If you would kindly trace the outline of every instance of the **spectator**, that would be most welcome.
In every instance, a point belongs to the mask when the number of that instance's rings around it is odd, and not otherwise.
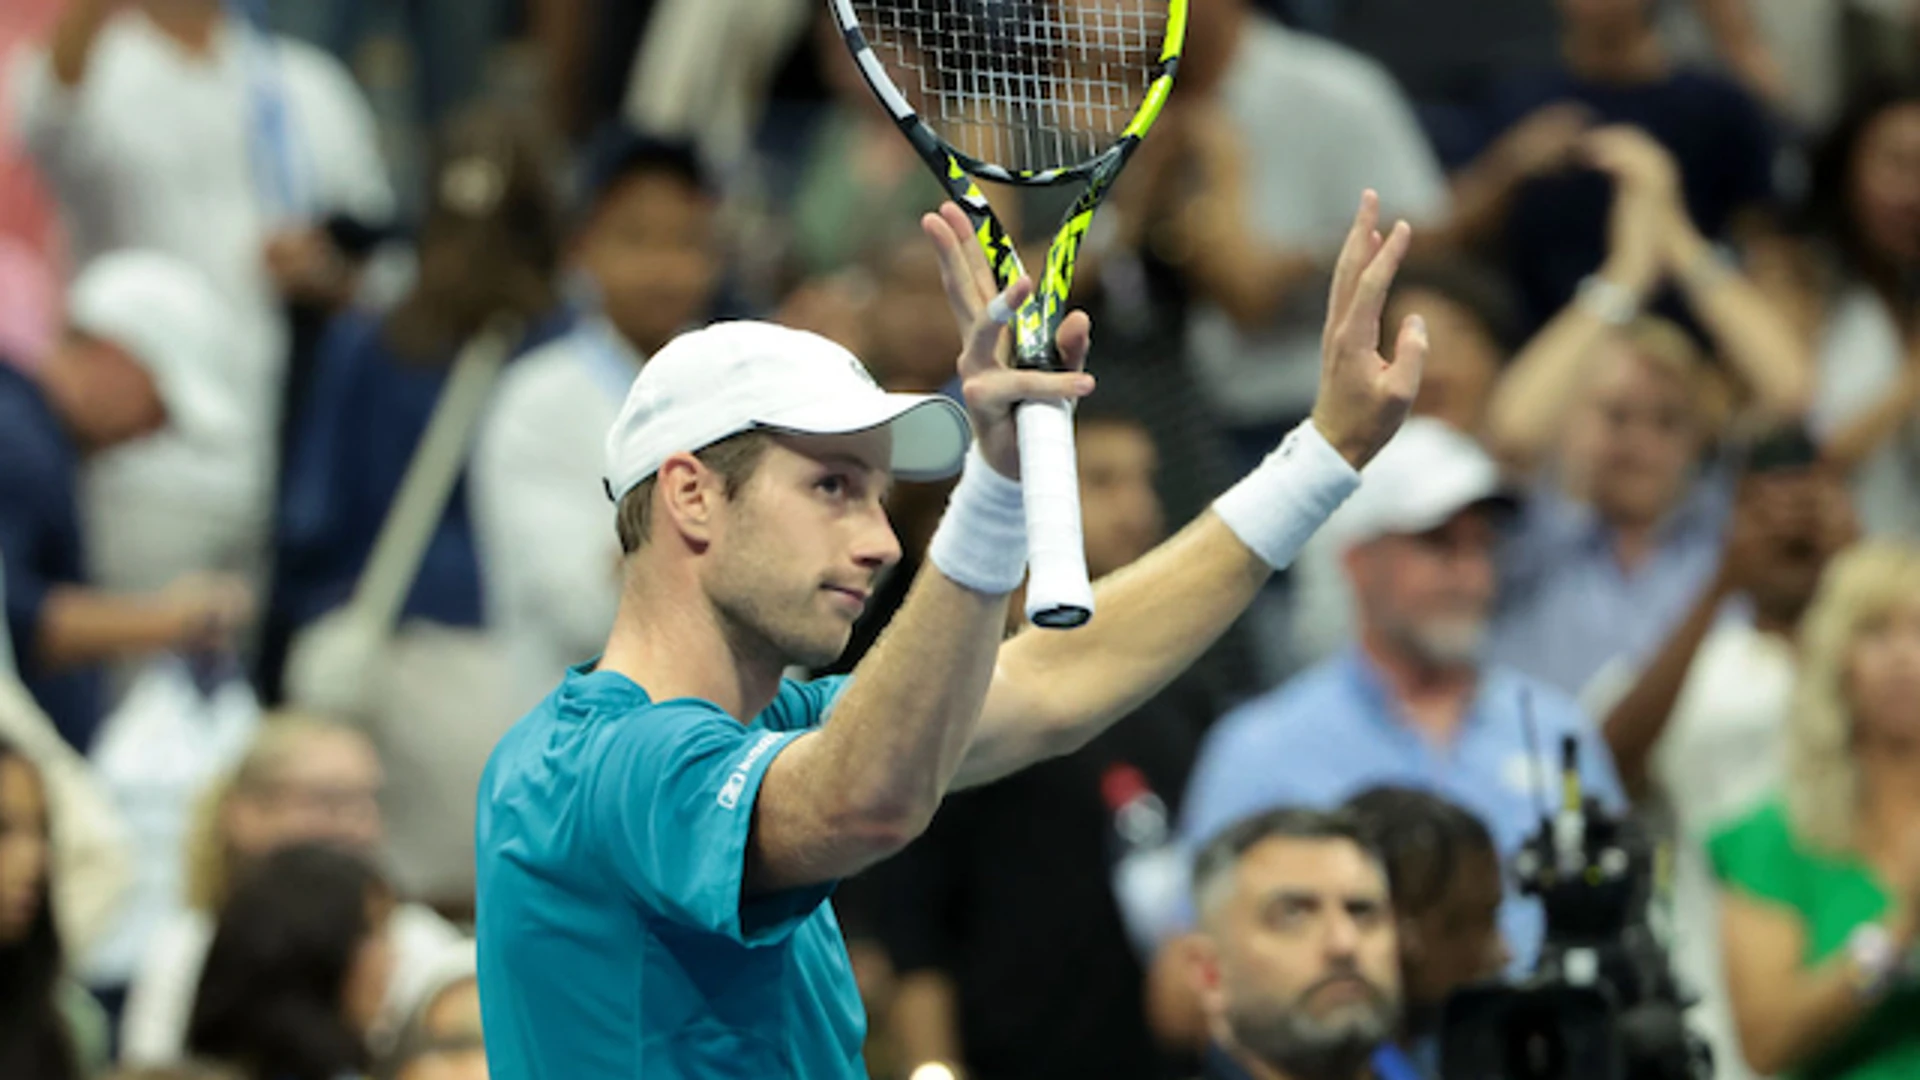
[[[384,1054],[373,1080],[486,1080],[487,1072],[482,1035],[474,954],[467,949],[433,975],[432,988],[417,996],[421,1003],[388,1054]]]
[[[1428,1076],[1439,1076],[1438,1043],[1444,1008],[1455,990],[1500,975],[1509,960],[1499,929],[1498,914],[1502,896],[1502,868],[1490,832],[1471,812],[1430,793],[1408,788],[1374,787],[1355,796],[1345,805],[1382,859],[1388,878],[1398,937],[1403,1005],[1399,1042]]]
[[[1777,308],[1792,315],[1799,339],[1818,356],[1812,421],[1829,457],[1851,473],[1864,527],[1869,534],[1920,535],[1920,429],[1912,421],[1920,405],[1920,296],[1912,287],[1920,260],[1920,81],[1873,89],[1856,101],[1816,155],[1801,239],[1761,265],[1761,281]]]
[[[1800,133],[1825,132],[1843,104],[1849,55],[1843,35],[1851,10],[1861,7],[1850,0],[1695,0],[1691,3],[1666,5],[1659,21],[1664,38],[1671,42],[1676,60],[1714,66],[1742,84],[1747,91]]]
[[[1920,791],[1920,554],[1909,544],[1876,540],[1842,555],[1830,568],[1803,623],[1789,727],[1786,778],[1779,796],[1716,834],[1707,845],[1721,888],[1721,920],[1733,1013],[1747,1062],[1758,1073],[1857,1079],[1910,1076],[1920,1069],[1920,995],[1910,963],[1920,902],[1920,827],[1914,794]]]
[[[245,1080],[229,1070],[206,1064],[180,1064],[166,1067],[131,1067],[115,1071],[108,1076],[106,1080]]]
[[[656,140],[616,126],[602,133],[585,161],[571,258],[594,294],[594,312],[566,335],[521,359],[504,376],[478,437],[473,468],[474,518],[490,624],[497,629],[512,666],[515,701],[529,708],[550,689],[551,673],[594,655],[604,642],[618,600],[620,551],[612,524],[615,512],[603,485],[604,438],[645,358],[709,312],[719,271],[713,188],[688,144]]]
[[[481,96],[488,63],[507,5],[499,0],[408,0],[400,6],[411,74],[412,124],[422,131],[433,132]],[[274,28],[324,49],[350,67],[356,50],[364,43],[382,6],[362,0],[271,0],[264,13]]]
[[[1616,657],[1645,655],[1674,626],[1714,570],[1732,489],[1722,446],[1735,416],[1726,376],[1745,405],[1738,421],[1774,423],[1798,416],[1808,393],[1808,363],[1789,326],[1747,279],[1719,261],[1685,215],[1671,158],[1651,139],[1629,128],[1607,128],[1586,140],[1589,158],[1616,178],[1608,263],[1526,347],[1498,388],[1490,409],[1491,442],[1509,469],[1528,484],[1529,495],[1501,556],[1501,600],[1490,656],[1574,694]],[[1677,281],[1709,330],[1721,364],[1715,368],[1678,326],[1637,313],[1664,280]]]
[[[274,853],[244,874],[223,906],[194,1003],[188,1042],[191,1051],[242,1071],[249,1080],[330,1080],[365,1072],[372,1062],[367,1044],[394,968],[387,923],[395,903],[391,889],[368,862],[335,847],[293,846]]]
[[[1518,74],[1504,81],[1473,116],[1433,131],[1444,161],[1458,171],[1456,193],[1463,234],[1496,237],[1504,265],[1520,289],[1526,329],[1536,330],[1573,298],[1580,282],[1601,264],[1607,251],[1607,190],[1604,177],[1590,169],[1560,170],[1556,166],[1572,163],[1573,137],[1586,124],[1632,125],[1644,129],[1675,156],[1686,209],[1705,236],[1714,241],[1757,236],[1772,196],[1776,138],[1766,111],[1736,84],[1719,76],[1673,65],[1653,24],[1655,0],[1558,0],[1563,26],[1560,68]]]
[[[1196,861],[1193,895],[1202,933],[1193,977],[1203,1001],[1212,1042],[1205,1071],[1206,1080],[1245,1080],[1260,1076],[1355,1080],[1381,1073],[1368,1066],[1382,1052],[1389,1054],[1401,1003],[1394,916],[1383,861],[1354,820],[1343,814],[1279,808],[1236,823],[1208,842]]]
[[[1620,803],[1620,790],[1604,746],[1571,698],[1530,677],[1484,659],[1495,581],[1493,560],[1501,515],[1508,510],[1495,464],[1472,440],[1429,418],[1413,418],[1363,472],[1363,485],[1324,527],[1338,542],[1356,603],[1357,642],[1281,687],[1230,712],[1209,732],[1188,788],[1180,835],[1195,850],[1230,821],[1278,804],[1333,807],[1369,785],[1402,784],[1436,792],[1472,811],[1487,824],[1504,859],[1538,826],[1538,777],[1557,775],[1556,748],[1567,734],[1580,738],[1585,782],[1604,802]],[[1538,904],[1510,894],[1501,911],[1501,930],[1523,969],[1533,961],[1544,929]]]
[[[379,799],[383,783],[380,762],[365,737],[353,729],[299,716],[270,717],[230,780],[207,794],[190,852],[187,907],[155,934],[129,994],[121,1035],[123,1056],[131,1064],[161,1064],[178,1059],[184,1047],[193,998],[215,930],[212,920],[230,898],[233,883],[277,851],[290,845],[323,842],[367,856],[377,848],[382,828]],[[382,1031],[394,1029],[418,1005],[415,996],[427,990],[413,974],[437,970],[462,944],[461,935],[442,918],[420,905],[402,902],[394,907],[390,929],[400,969],[380,1017]]]
[[[12,1080],[74,1080],[102,1069],[107,1057],[106,1021],[84,990],[66,979],[51,897],[52,846],[48,816],[49,798],[36,767],[10,743],[0,740],[0,1074]]]
[[[0,363],[0,549],[7,563],[7,613],[14,653],[22,680],[65,738],[84,753],[102,717],[104,704],[99,664],[161,650],[223,647],[251,615],[250,591],[234,580],[205,576],[185,577],[150,595],[120,594],[91,586],[78,493],[81,462],[169,427],[218,447],[232,424],[229,406],[204,365],[201,350],[216,337],[226,310],[204,280],[179,261],[155,253],[125,252],[100,260],[83,272],[73,291],[67,333],[60,348],[33,376]]]
[[[1447,194],[1443,175],[1391,77],[1378,65],[1337,45],[1287,29],[1248,7],[1247,0],[1198,0],[1192,5],[1178,98],[1145,148],[1161,162],[1134,167],[1166,174],[1167,191],[1140,227],[1151,250],[1181,271],[1201,302],[1188,321],[1187,352],[1199,386],[1223,425],[1233,430],[1243,458],[1258,459],[1310,408],[1319,376],[1320,282],[1344,233],[1354,189],[1376,188],[1386,210],[1423,226],[1447,217]]]
[[[129,564],[105,566],[107,584],[147,586],[181,572],[240,557],[253,570],[264,553],[289,338],[284,302],[336,305],[352,292],[352,266],[330,238],[329,223],[386,221],[393,199],[381,165],[372,116],[347,73],[331,58],[299,43],[262,37],[230,17],[220,0],[75,0],[65,6],[46,52],[26,56],[14,69],[13,99],[22,135],[58,197],[78,267],[119,248],[153,249],[181,258],[205,274],[230,307],[235,344],[201,361],[217,363],[216,390],[241,422],[245,451],[211,463],[169,437],[93,470],[94,501],[113,508],[115,529],[142,536],[152,520],[201,531],[194,547],[166,566],[132,546],[124,554]],[[181,485],[182,470],[203,474],[222,464],[217,481]]]
[[[1704,844],[1712,832],[1752,811],[1781,782],[1798,630],[1827,562],[1853,539],[1853,516],[1843,487],[1832,470],[1819,466],[1804,431],[1788,430],[1768,438],[1751,452],[1717,571],[1678,627],[1636,674],[1625,658],[1597,677],[1589,694],[1625,785],[1645,805],[1674,851],[1670,917],[1673,966],[1683,985],[1700,999],[1691,1020],[1712,1047],[1720,1080],[1744,1080],[1752,1075],[1745,1066],[1729,1009],[1718,930],[1719,916]],[[1729,612],[1729,604],[1750,606],[1751,619]]]
[[[1411,415],[1435,418],[1455,430],[1483,440],[1491,436],[1488,414],[1494,391],[1510,357],[1517,319],[1509,286],[1496,274],[1464,258],[1442,257],[1403,269],[1383,315],[1388,326],[1416,313],[1426,322],[1433,345]],[[1311,539],[1290,571],[1293,587],[1287,638],[1289,657],[1296,669],[1320,662],[1346,646],[1351,639],[1353,623],[1352,600],[1341,565],[1338,539],[1324,533]]]
[[[892,1017],[895,1038],[908,1063],[951,1062],[968,1074],[1011,1080],[1076,1075],[1153,1080],[1167,1075],[1141,1013],[1143,974],[1113,889],[1116,803],[1150,796],[1162,813],[1175,810],[1213,703],[1205,686],[1184,678],[1140,707],[1134,715],[1074,752],[986,786],[948,796],[926,835],[854,884],[860,908],[868,909],[900,979]],[[1097,578],[1119,571],[1161,540],[1164,522],[1155,489],[1156,447],[1138,420],[1082,406],[1075,416],[1082,512],[1089,573]]]
[[[501,644],[486,631],[486,601],[463,457],[447,491],[402,488],[428,443],[424,437],[456,380],[452,373],[469,345],[500,332],[514,336],[500,346],[511,353],[531,350],[565,331],[570,318],[557,297],[558,222],[541,136],[529,123],[503,110],[482,108],[464,116],[445,132],[435,168],[431,206],[420,241],[420,275],[411,293],[389,314],[342,314],[326,333],[314,395],[300,421],[282,504],[275,602],[294,631],[288,666],[309,676],[307,686],[288,681],[289,700],[311,707],[354,711],[379,741],[393,782],[388,807],[388,865],[401,892],[455,908],[471,902],[473,794],[492,743],[518,715]],[[364,676],[364,692],[352,705],[320,697],[314,667],[346,620],[364,617],[350,602],[364,583],[395,571],[375,565],[376,546],[390,523],[417,516],[434,524],[409,579],[396,583],[397,625],[380,625],[378,669]],[[472,412],[456,418],[477,426]]]

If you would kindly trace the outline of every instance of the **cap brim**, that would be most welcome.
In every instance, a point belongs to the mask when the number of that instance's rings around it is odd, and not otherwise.
[[[879,395],[863,395],[857,399],[813,404],[772,414],[758,420],[763,427],[814,435],[848,434],[890,425],[893,438],[891,470],[896,478],[909,481],[941,480],[959,473],[972,437],[967,412],[957,403],[942,395],[888,393]]]

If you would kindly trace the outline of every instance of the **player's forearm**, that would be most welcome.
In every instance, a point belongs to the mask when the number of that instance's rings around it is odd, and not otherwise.
[[[989,596],[963,588],[930,565],[914,582],[907,599],[872,650],[855,669],[853,679],[822,732],[824,788],[837,793],[847,812],[869,824],[882,839],[903,844],[924,830],[956,774],[979,717],[993,671],[1006,616],[1006,595]]]
[[[1755,1071],[1768,1075],[1782,1074],[1801,1066],[1857,1023],[1862,1014],[1862,997],[1857,987],[1853,964],[1844,955],[1786,978],[1735,989],[1733,1009],[1746,1061]]]
[[[1035,711],[1028,721],[1042,738],[1041,756],[1069,752],[1143,704],[1189,666],[1227,630],[1257,594],[1273,570],[1244,544],[1211,510],[1139,561],[1099,581],[1094,592],[1097,615],[1085,626],[1070,632],[1028,630],[1002,646],[1001,659],[1006,681],[1032,688]]]
[[[1757,406],[1769,417],[1794,418],[1806,412],[1812,393],[1812,363],[1805,339],[1744,275],[1720,261],[1709,244],[1694,231],[1688,228],[1674,257],[1679,269],[1676,279],[1722,354],[1754,392]]]
[[[60,86],[68,90],[78,87],[84,79],[93,47],[102,28],[115,11],[116,5],[109,0],[72,0],[65,8],[55,26],[50,43],[51,70]]]

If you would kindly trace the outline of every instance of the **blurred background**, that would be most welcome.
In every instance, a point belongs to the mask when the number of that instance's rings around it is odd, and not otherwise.
[[[1440,795],[1475,817],[1505,860],[1539,817],[1510,689],[1589,738],[1595,787],[1619,798],[1675,855],[1652,912],[1726,1078],[1801,1071],[1813,1051],[1741,1044],[1771,1003],[1729,991],[1719,898],[1731,888],[1774,898],[1727,938],[1834,954],[1856,927],[1920,898],[1920,468],[1920,5],[1910,0],[1196,0],[1176,94],[1088,235],[1074,298],[1095,317],[1100,394],[1079,417],[1089,567],[1114,573],[1193,518],[1310,411],[1331,261],[1364,188],[1416,230],[1387,318],[1424,317],[1434,346],[1404,453],[1367,474],[1388,505],[1349,506],[1192,673],[1081,751],[948,801],[928,835],[836,896],[870,1016],[869,1063],[875,1077],[1182,1077],[1205,1041],[1182,960],[1181,864],[1216,828],[1272,805],[1333,805],[1382,782]],[[471,941],[473,788],[494,738],[603,641],[616,603],[618,545],[600,481],[600,438],[644,359],[680,330],[717,317],[773,318],[841,340],[892,390],[947,390],[958,343],[919,217],[942,197],[809,0],[4,0],[0,30],[0,1077],[484,1077]],[[1407,949],[1407,988],[1435,1007],[1458,985],[1531,963],[1542,929],[1507,873],[1497,915],[1451,894],[1402,898],[1403,938],[1494,938],[1465,959]],[[1873,1076],[1920,1076],[1920,998],[1893,996],[1902,1023],[1802,1017]],[[836,670],[851,668],[906,590],[946,491],[908,483],[890,507],[907,551]],[[1809,890],[1768,890],[1779,848],[1855,869],[1874,902],[1836,913]],[[1035,266],[1055,223],[1045,201],[993,193]]]

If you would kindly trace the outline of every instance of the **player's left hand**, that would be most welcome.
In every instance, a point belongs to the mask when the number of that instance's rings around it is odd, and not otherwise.
[[[1384,238],[1378,231],[1379,197],[1372,190],[1366,191],[1336,264],[1322,343],[1322,368],[1311,420],[1326,440],[1357,469],[1361,468],[1396,434],[1417,393],[1428,347],[1426,327],[1418,315],[1409,315],[1398,330],[1390,358],[1380,352],[1382,314],[1391,285],[1411,242],[1411,226],[1397,222]]]
[[[943,284],[963,343],[957,366],[963,392],[983,457],[1003,476],[1019,478],[1019,452],[1013,410],[1020,402],[1032,400],[1076,400],[1093,392],[1093,378],[1082,371],[1090,345],[1090,320],[1084,312],[1074,311],[1062,323],[1055,339],[1067,373],[1020,370],[1011,367],[1011,335],[1003,313],[1015,312],[1034,289],[1031,280],[1023,277],[1001,294],[983,254],[971,237],[972,229],[965,212],[949,201],[935,214],[924,215],[922,225],[937,252]]]

